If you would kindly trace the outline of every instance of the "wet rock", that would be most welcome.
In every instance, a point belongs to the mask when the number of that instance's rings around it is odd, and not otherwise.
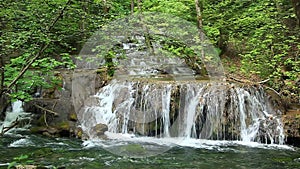
[[[298,109],[292,109],[294,110],[290,110],[284,115],[283,115],[282,119],[283,121],[286,138],[286,143],[289,144],[296,146],[300,146],[300,110]]]
[[[77,114],[75,112],[71,112],[69,115],[69,120],[72,121],[77,121],[78,119],[77,118]]]
[[[34,165],[18,165],[14,167],[16,167],[16,169],[35,169],[38,167]]]
[[[31,132],[42,134],[53,137],[67,137],[86,138],[82,132],[82,130],[77,127],[78,123],[77,122],[78,119],[74,105],[72,97],[72,90],[75,90],[72,84],[74,79],[73,74],[75,72],[68,70],[58,70],[54,75],[62,79],[62,83],[55,87],[51,89],[41,89],[39,92],[40,97],[36,98],[29,102],[24,104],[24,111],[33,113],[33,118],[31,122],[32,126]],[[99,88],[103,86],[106,82],[106,78],[103,72],[97,72],[95,83],[95,88]],[[91,100],[91,104],[96,104],[96,101]],[[88,74],[91,72],[82,71]],[[88,80],[87,83],[91,83]]]
[[[297,158],[292,161],[296,162],[300,163],[300,158]]]
[[[92,131],[93,135],[97,136],[99,138],[103,139],[107,139],[106,135],[104,134],[107,130],[108,132],[108,126],[104,124],[97,124],[97,125],[91,128],[91,133]]]
[[[70,130],[72,130],[71,133],[74,133],[74,137],[79,139],[86,140],[88,137],[83,133],[82,129],[83,128],[77,127],[73,129]]]
[[[54,137],[58,136],[59,130],[57,128],[51,127],[33,127],[29,130],[33,133],[42,134],[42,135],[50,137]]]

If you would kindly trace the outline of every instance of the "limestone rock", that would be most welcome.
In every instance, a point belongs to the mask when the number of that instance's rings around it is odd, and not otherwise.
[[[108,126],[104,124],[100,124],[102,123],[98,124],[91,128],[91,132],[99,138],[103,139],[107,139],[106,135],[104,134],[107,130],[108,132]]]

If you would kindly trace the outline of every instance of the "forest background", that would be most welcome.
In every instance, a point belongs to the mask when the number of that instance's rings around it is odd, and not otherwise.
[[[61,79],[55,70],[63,68],[72,70],[76,67],[73,62],[74,58],[78,55],[84,43],[93,33],[112,21],[139,12],[156,12],[167,13],[179,17],[197,25],[217,48],[226,71],[226,76],[231,80],[247,84],[259,84],[270,90],[282,99],[287,106],[295,103],[300,105],[300,0],[294,0],[179,0],[126,0],[122,1],[114,0],[29,0],[16,1],[12,0],[5,0],[0,2],[0,93],[1,103],[5,100],[18,100],[28,101],[32,99],[38,88],[52,88],[61,84]],[[171,51],[182,52],[175,47],[169,45]]]

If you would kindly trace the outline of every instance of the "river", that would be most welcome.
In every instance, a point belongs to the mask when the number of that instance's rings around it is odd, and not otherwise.
[[[184,143],[174,146],[164,153],[149,157],[141,158],[131,158],[123,156],[119,156],[110,152],[100,144],[96,142],[88,141],[84,142],[80,140],[67,138],[49,138],[36,135],[7,135],[0,139],[1,144],[0,151],[0,168],[7,168],[9,164],[15,162],[19,164],[30,164],[44,168],[71,168],[69,169],[90,168],[142,168],[199,168],[203,169],[208,168],[238,168],[260,168],[273,169],[292,168],[290,169],[300,168],[300,149],[298,148],[285,145],[272,145],[231,141],[191,140],[188,145]]]

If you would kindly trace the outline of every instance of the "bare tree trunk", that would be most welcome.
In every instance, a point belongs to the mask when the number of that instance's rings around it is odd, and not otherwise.
[[[199,4],[199,0],[195,0],[195,5],[197,16],[197,24],[199,33],[200,39],[201,44],[205,43],[204,42],[203,24],[202,19],[202,12]],[[205,55],[203,48],[201,50],[201,58],[204,59]]]
[[[88,15],[88,3],[90,3],[86,0],[83,0],[81,6],[82,9],[84,13],[81,17],[81,21],[79,21],[81,36],[82,39],[86,39],[86,30],[85,32],[86,26],[86,19]],[[77,49],[81,48],[80,47],[80,46],[78,43]]]
[[[4,72],[4,61],[3,56],[1,56],[0,61],[0,75],[1,73],[0,77],[1,75],[0,88],[0,92],[1,94],[4,88],[4,79],[5,81]]]
[[[0,85],[0,93],[3,93],[4,87],[4,79],[5,81],[4,72],[4,62],[3,55],[2,57],[0,53],[0,74],[1,78]],[[3,119],[5,115],[5,113],[4,115],[7,105],[6,107],[7,103],[6,105],[7,102],[4,96],[5,95],[0,95],[0,120],[5,120]]]
[[[134,7],[135,3],[134,5],[134,0],[131,0],[131,16],[134,12]]]
[[[154,54],[154,50],[151,40],[149,30],[147,27],[146,25],[145,27],[142,16],[143,15],[139,15],[139,18],[143,28],[144,32],[145,41],[146,45],[149,50],[150,54]],[[141,7],[142,3],[141,0],[139,0],[137,1],[138,9],[140,14],[142,13],[142,5]]]

